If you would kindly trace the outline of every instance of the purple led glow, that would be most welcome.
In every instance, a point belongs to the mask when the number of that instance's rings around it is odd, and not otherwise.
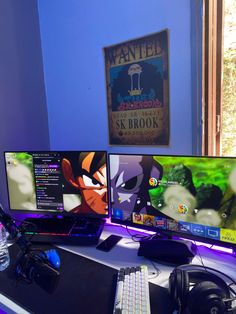
[[[208,248],[210,248],[216,251],[221,252],[225,252],[230,254],[234,254],[234,252],[232,249],[220,246],[214,245],[208,243],[204,243],[187,239],[189,241],[190,241],[199,246],[204,246]],[[142,234],[153,235],[156,233],[154,232],[145,230],[138,228],[127,226],[127,227],[129,230],[133,230],[138,232]],[[119,224],[111,222],[110,218],[107,218],[106,220],[106,224],[117,226],[125,227],[126,228],[126,226]],[[180,239],[186,240],[186,239],[181,237]]]
[[[129,226],[126,227],[125,225],[115,223],[111,222],[110,218],[107,218],[106,220],[106,224],[114,226],[120,227],[124,229],[128,228],[130,230],[138,232],[139,234],[150,235],[155,235],[156,233],[156,232],[144,230],[142,229]]]
[[[233,252],[233,250],[229,248],[219,246],[215,245],[212,246],[211,244],[199,242],[193,241],[191,241],[198,245],[205,246],[209,248],[213,249],[217,251],[221,251],[226,252],[232,254]]]

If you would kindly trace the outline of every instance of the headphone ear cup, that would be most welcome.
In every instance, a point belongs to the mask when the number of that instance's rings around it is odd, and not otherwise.
[[[176,298],[176,269],[174,269],[171,273],[169,277],[169,292],[172,299],[175,300]]]
[[[190,313],[193,314],[199,314],[214,313],[221,314],[225,313],[226,308],[225,304],[223,300],[226,296],[224,292],[219,286],[214,283],[210,281],[203,281],[203,282],[196,284],[189,293],[188,301],[187,303],[187,307]]]
[[[21,257],[17,263],[15,268],[15,272],[18,279],[22,279],[29,283],[32,283],[33,278],[32,275],[33,268],[30,262],[30,258],[29,254],[25,254],[21,256]]]
[[[177,287],[178,291],[178,298],[181,303],[181,307],[183,310],[186,306],[187,299],[189,291],[189,279],[188,272],[184,270],[180,269],[179,276],[179,283]]]
[[[179,301],[181,303],[181,307],[185,307],[189,288],[189,279],[187,271],[185,271],[179,268],[175,268],[170,275],[169,280],[169,291],[171,296],[178,305]]]

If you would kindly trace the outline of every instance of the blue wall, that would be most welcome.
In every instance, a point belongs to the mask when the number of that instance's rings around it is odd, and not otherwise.
[[[195,77],[192,77],[192,68],[195,64],[192,58],[191,43],[194,36],[191,32],[191,0],[124,0],[116,1],[102,0],[98,1],[84,0],[56,0],[52,1],[44,0],[39,0],[38,4],[46,89],[51,149],[57,150],[64,149],[103,149],[113,152],[136,152],[170,154],[194,154],[193,140],[197,135],[192,134],[193,129],[196,131],[195,116],[192,120],[192,89],[195,85]],[[160,31],[169,28],[170,38],[169,68],[170,78],[170,147],[109,147],[108,140],[108,126],[106,104],[105,75],[104,60],[102,49],[101,48]]]
[[[50,146],[49,139],[48,120],[45,93],[42,61],[42,57],[38,17],[37,2],[33,0],[1,0],[0,3],[0,171],[1,175],[0,194],[0,201],[7,209],[6,183],[3,156],[3,152],[7,150],[47,150]]]
[[[2,183],[0,187],[0,202],[7,204],[3,156],[2,152],[6,150],[62,150],[78,150],[103,149],[113,152],[123,152],[169,154],[191,154],[197,152],[196,143],[200,143],[199,138],[199,123],[201,116],[197,110],[199,95],[198,69],[201,68],[201,62],[196,57],[202,49],[195,44],[201,40],[196,36],[195,17],[199,18],[199,4],[202,0],[125,0],[114,2],[106,0],[97,1],[73,0],[1,0],[0,5],[0,114],[1,118],[0,129],[0,169],[2,176]],[[103,47],[104,47],[157,32],[169,28],[170,40],[169,64],[170,82],[170,147],[111,147],[108,143],[108,127],[106,103],[105,74]]]

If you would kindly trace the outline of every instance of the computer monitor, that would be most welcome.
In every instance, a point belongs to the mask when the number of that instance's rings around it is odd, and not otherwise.
[[[111,216],[112,221],[120,224],[157,232],[172,236],[177,236],[215,244],[236,249],[236,158],[179,156],[109,154],[110,174]]]
[[[79,216],[101,218],[108,217],[107,178],[107,161],[106,152],[102,151],[56,151],[50,152],[28,151],[16,152],[5,152],[5,161],[10,209],[16,211],[31,213],[41,213],[54,215],[73,216]]]

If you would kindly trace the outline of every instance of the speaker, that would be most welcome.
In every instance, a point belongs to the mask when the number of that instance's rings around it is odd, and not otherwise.
[[[222,314],[231,312],[236,309],[232,307],[232,303],[236,298],[236,293],[230,286],[230,284],[236,285],[236,282],[228,276],[212,268],[198,265],[182,265],[175,268],[170,275],[169,280],[169,291],[175,303],[175,308],[177,313],[194,314]],[[229,285],[226,281],[226,277],[230,281]]]
[[[176,265],[186,264],[191,262],[196,252],[196,245],[189,241],[182,240],[164,239],[149,239],[147,240],[140,240],[140,246],[138,252],[138,256],[143,256],[151,259]]]

